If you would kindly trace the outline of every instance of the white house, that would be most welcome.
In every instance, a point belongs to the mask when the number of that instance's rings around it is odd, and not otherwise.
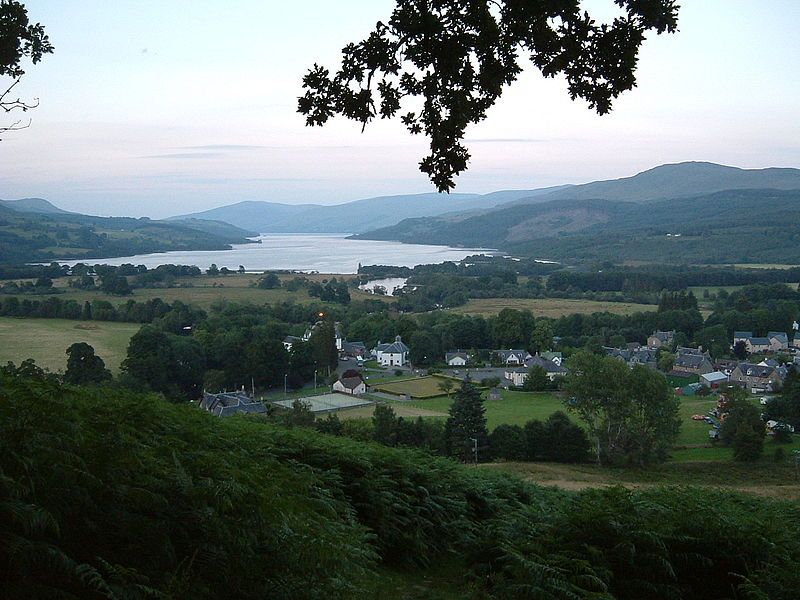
[[[363,395],[366,391],[366,385],[359,372],[352,370],[348,370],[343,373],[339,379],[334,383],[333,388],[334,392],[339,392],[351,395]]]
[[[408,360],[409,348],[401,341],[401,336],[397,335],[393,343],[383,344],[379,342],[373,353],[377,361],[383,367],[400,366],[407,364]]]
[[[522,365],[528,359],[532,357],[526,350],[510,349],[508,350],[500,350],[495,352],[498,357],[500,362],[508,366],[515,365]]]
[[[469,355],[465,352],[457,351],[455,352],[448,352],[445,357],[446,363],[450,366],[465,366],[469,361]]]
[[[510,368],[505,370],[504,375],[505,379],[509,380],[513,386],[521,387],[524,383],[527,378],[528,374],[528,369],[519,367],[521,368]]]

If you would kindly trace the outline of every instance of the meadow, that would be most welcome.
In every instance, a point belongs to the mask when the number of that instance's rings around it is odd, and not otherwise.
[[[120,364],[125,357],[129,340],[140,328],[140,324],[91,321],[87,322],[57,319],[24,319],[0,317],[0,363],[11,361],[18,364],[25,359],[33,358],[39,366],[55,372],[66,368],[66,350],[72,343],[85,342],[94,347],[97,355],[101,357],[112,372],[118,372]]]
[[[399,380],[387,383],[379,383],[373,386],[376,391],[383,392],[394,395],[401,396],[409,395],[412,398],[419,399],[432,398],[443,394],[442,390],[440,386],[447,378],[439,376],[426,376]],[[454,384],[454,390],[458,384],[458,380],[452,380]]]
[[[658,310],[656,305],[576,299],[544,298],[540,299],[520,298],[487,298],[485,299],[471,299],[464,305],[450,309],[455,313],[471,315],[490,316],[498,314],[502,309],[509,308],[519,310],[529,310],[537,317],[544,317],[557,318],[571,314],[591,314],[599,312],[626,315],[638,312],[648,312]]]

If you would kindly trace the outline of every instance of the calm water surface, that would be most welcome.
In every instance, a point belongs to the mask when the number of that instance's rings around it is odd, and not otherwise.
[[[74,264],[78,262],[118,265],[125,263],[155,267],[161,264],[175,264],[194,265],[206,270],[213,262],[220,268],[224,266],[234,270],[241,264],[249,271],[280,269],[329,273],[356,273],[359,264],[368,265],[380,264],[411,267],[421,264],[440,263],[446,261],[457,261],[474,254],[494,254],[493,250],[455,248],[440,246],[409,244],[394,242],[344,239],[347,234],[266,234],[259,237],[260,244],[235,245],[231,251],[182,251],[148,254],[106,259],[85,259],[58,262],[65,264]]]

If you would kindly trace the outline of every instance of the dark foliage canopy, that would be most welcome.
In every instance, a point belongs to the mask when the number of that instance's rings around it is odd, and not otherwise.
[[[555,2],[525,2],[517,0],[400,0],[387,22],[378,22],[368,38],[343,48],[341,68],[334,74],[316,63],[303,79],[304,93],[297,106],[309,125],[323,125],[335,114],[366,124],[376,117],[391,118],[398,116],[412,134],[424,133],[430,140],[430,154],[421,161],[420,170],[427,174],[440,192],[454,188],[453,178],[466,169],[470,154],[462,142],[468,125],[482,121],[505,87],[514,82],[522,71],[521,56],[526,54],[545,77],[565,76],[571,99],[582,98],[601,115],[610,112],[613,99],[636,85],[635,71],[639,49],[648,31],[673,33],[677,27],[677,6],[674,0],[615,0],[623,14],[609,23],[598,23],[574,0]],[[416,102],[412,109],[401,108],[405,98]]]

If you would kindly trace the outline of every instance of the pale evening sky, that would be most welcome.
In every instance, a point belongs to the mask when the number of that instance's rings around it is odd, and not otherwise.
[[[362,39],[379,19],[386,19],[395,3],[390,0],[218,1],[27,0],[30,18],[45,25],[56,51],[31,68],[17,91],[42,100],[29,129],[6,134],[0,144],[0,198],[45,197],[64,209],[96,214],[163,217],[246,200],[331,204],[380,195],[433,191],[416,164],[426,151],[425,138],[409,136],[399,122],[375,122],[362,134],[358,125],[340,118],[323,128],[307,128],[295,108],[303,74],[315,61],[334,68],[343,44]],[[599,118],[580,101],[569,101],[563,80],[545,80],[531,67],[490,112],[488,120],[469,129],[467,143],[473,155],[468,172],[458,179],[456,191],[482,193],[502,189],[521,189],[626,176],[662,163],[701,159],[743,167],[800,166],[800,3],[796,0],[683,0],[677,35],[651,36],[642,49],[637,88],[619,98],[611,115]],[[613,15],[612,0],[591,0],[584,5]]]

